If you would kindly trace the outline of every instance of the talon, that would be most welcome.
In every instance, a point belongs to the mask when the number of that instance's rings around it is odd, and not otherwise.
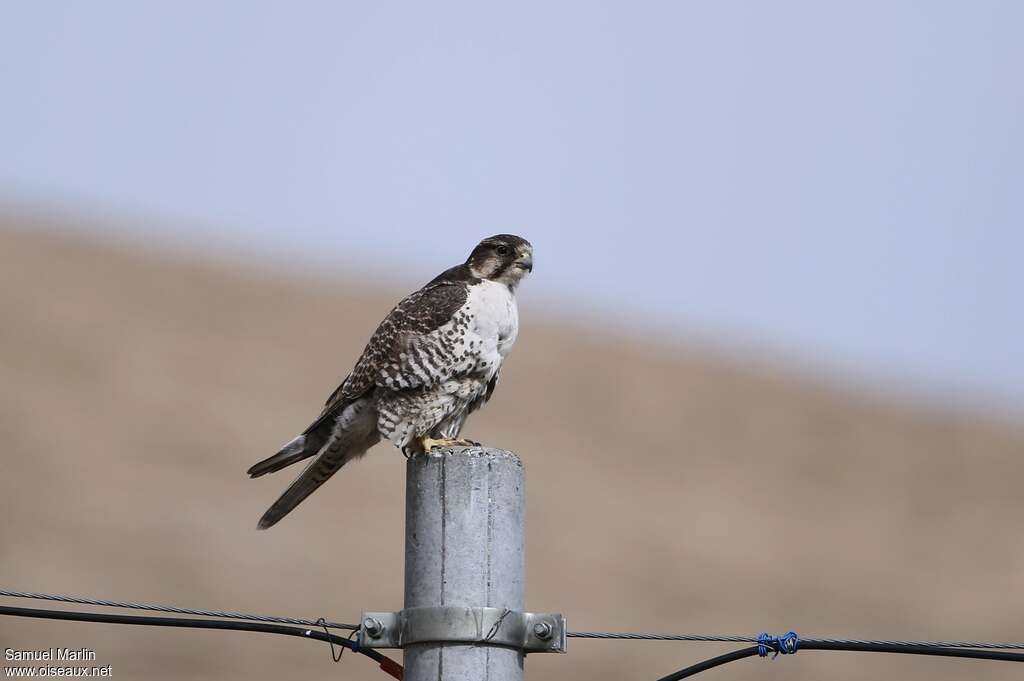
[[[459,438],[460,439],[448,438],[436,439],[424,437],[419,439],[424,451],[430,451],[435,448],[448,448],[462,446],[479,446],[478,444],[471,441]]]

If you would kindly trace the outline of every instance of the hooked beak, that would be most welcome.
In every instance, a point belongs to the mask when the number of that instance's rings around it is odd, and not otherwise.
[[[532,272],[533,266],[533,262],[532,253],[527,253],[520,256],[517,259],[515,264],[528,272]]]

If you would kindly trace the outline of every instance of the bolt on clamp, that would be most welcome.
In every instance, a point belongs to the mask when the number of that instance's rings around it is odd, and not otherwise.
[[[503,608],[483,607],[472,608],[449,606],[408,608],[395,612],[365,612],[360,619],[359,646],[367,648],[401,648],[420,643],[446,643],[490,645],[514,648],[527,653],[542,652],[564,653],[566,649],[566,630],[565,619],[561,613],[537,613],[521,612]]]

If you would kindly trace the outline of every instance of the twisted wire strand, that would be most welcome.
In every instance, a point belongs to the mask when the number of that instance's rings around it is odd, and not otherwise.
[[[225,611],[186,608],[128,601],[118,601],[35,592],[28,592],[0,589],[0,596],[64,602],[70,603],[191,615],[315,627],[324,627],[348,630],[359,630],[356,624],[325,621],[322,617],[315,620]],[[966,648],[1000,650],[1024,650],[1024,643],[1012,642],[889,640],[871,639],[817,638],[802,637],[800,642],[809,644],[872,645],[916,646],[935,648]],[[571,638],[590,639],[708,642],[759,643],[758,636],[719,635],[713,634],[674,634],[639,632],[569,631],[566,635]]]
[[[999,650],[1004,649],[1015,649],[1024,650],[1024,643],[1010,643],[967,641],[927,641],[826,638],[800,637],[801,644],[879,645],[912,646],[935,648],[967,648]],[[715,635],[693,634],[672,634],[628,632],[569,631],[566,635],[571,638],[594,639],[672,641],[751,643],[757,644],[760,639],[756,636]]]
[[[634,632],[606,632],[584,631],[570,631],[565,635],[570,638],[597,639],[637,640],[710,642],[735,642],[740,643],[749,642],[756,643],[758,638],[747,636],[688,634],[669,634]]]
[[[352,630],[358,630],[359,626],[354,624],[333,622],[326,622],[321,618],[316,620],[262,615],[225,611],[183,608],[179,607],[126,601],[118,601],[34,592],[26,592],[0,589],[0,596],[62,602],[79,604],[141,610],[232,619],[315,627],[325,626],[329,628]]]
[[[896,640],[852,639],[828,638],[801,638],[801,643],[815,644],[860,645],[870,645],[884,646],[888,645],[925,647],[934,648],[951,648],[1000,649],[1024,649],[1024,643],[1010,642],[953,641],[930,641]]]

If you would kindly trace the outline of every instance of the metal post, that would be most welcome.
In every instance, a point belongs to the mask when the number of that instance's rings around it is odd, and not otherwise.
[[[478,447],[440,449],[410,458],[407,465],[405,586],[405,608],[456,606],[469,608],[488,607],[522,611],[524,606],[524,469],[519,459],[509,451]],[[522,650],[488,644],[442,643],[426,642],[404,647],[405,681],[522,681],[524,656]]]

